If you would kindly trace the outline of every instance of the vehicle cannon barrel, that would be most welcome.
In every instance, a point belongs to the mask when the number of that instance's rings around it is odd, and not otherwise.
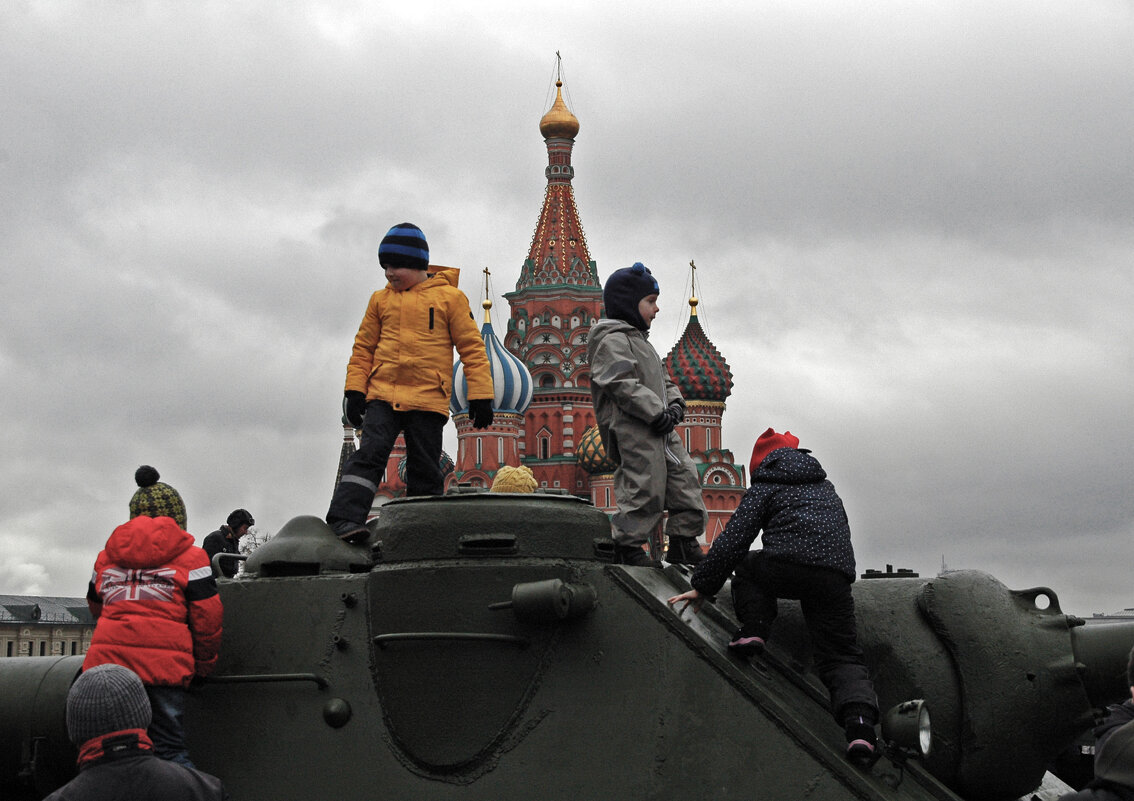
[[[82,665],[83,656],[3,659],[0,674],[0,791],[0,797],[11,798],[21,787],[44,793],[64,782],[74,773],[77,754],[67,735],[65,715],[67,694]]]
[[[932,578],[870,578],[855,583],[854,592],[860,639],[883,709],[906,698],[924,698],[932,715],[933,750],[924,764],[939,779],[963,796],[1015,799],[1033,790],[1060,753],[1093,725],[1095,709],[1131,697],[1126,677],[1127,659],[1134,641],[1134,622],[1085,626],[1082,619],[1062,613],[1056,594],[1046,587],[1012,591],[990,575],[977,571],[951,571]],[[769,641],[802,669],[809,667],[809,647],[798,605],[786,604]]]

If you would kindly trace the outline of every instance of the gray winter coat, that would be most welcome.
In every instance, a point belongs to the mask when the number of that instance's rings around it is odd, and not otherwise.
[[[613,536],[618,545],[638,545],[659,531],[665,513],[669,513],[665,531],[671,537],[698,537],[703,535],[707,518],[696,468],[675,431],[660,435],[649,426],[674,401],[685,407],[684,400],[643,331],[623,321],[605,317],[589,330],[588,355],[591,368],[591,392],[598,427],[607,456],[618,465],[613,477],[618,509],[612,517]]]
[[[639,439],[647,434],[655,440],[659,435],[650,432],[649,424],[675,401],[685,406],[684,400],[644,332],[621,320],[603,318],[592,327],[589,334],[588,353],[592,379],[591,391],[597,423],[607,456],[618,464],[621,460],[619,438]]]

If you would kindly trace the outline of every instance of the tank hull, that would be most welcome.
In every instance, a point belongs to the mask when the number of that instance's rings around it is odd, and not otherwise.
[[[612,565],[608,518],[588,504],[571,496],[483,495],[393,501],[385,506],[366,547],[344,545],[316,517],[295,518],[248,559],[245,578],[219,581],[225,613],[221,656],[214,676],[190,690],[185,719],[191,756],[201,769],[220,776],[235,799],[398,798],[449,799],[709,798],[718,799],[923,799],[1000,798],[1014,786],[1033,783],[1032,761],[1023,771],[1002,760],[992,780],[974,758],[996,741],[1019,736],[1041,713],[1019,712],[1000,724],[965,705],[982,664],[969,651],[995,657],[995,626],[1025,627],[1027,634],[998,634],[1013,654],[988,664],[1014,687],[1021,662],[1035,666],[1029,711],[1057,690],[1066,701],[1041,714],[1071,720],[1028,742],[1046,756],[1068,727],[1080,726],[1086,695],[1076,673],[1073,637],[1055,612],[1038,622],[1049,643],[1034,647],[1034,619],[1007,614],[981,622],[991,633],[978,636],[964,626],[964,599],[980,596],[987,605],[1011,605],[998,582],[981,574],[919,583],[859,582],[855,587],[863,641],[884,708],[916,696],[940,705],[942,749],[924,766],[891,753],[866,771],[845,761],[843,733],[830,714],[825,691],[808,671],[805,631],[788,603],[766,653],[750,662],[736,658],[725,647],[735,623],[725,602],[678,616],[665,600],[689,587],[687,569],[669,565],[664,571]],[[58,749],[65,689],[78,666],[44,659],[41,701],[13,697],[0,720],[5,799],[28,793],[26,754],[30,746],[30,719]],[[1110,645],[1096,648],[1105,675],[1114,659]],[[25,681],[0,664],[0,681]],[[982,739],[965,738],[975,725]]]

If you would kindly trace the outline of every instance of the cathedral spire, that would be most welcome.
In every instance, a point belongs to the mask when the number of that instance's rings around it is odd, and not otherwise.
[[[572,285],[601,288],[595,266],[591,259],[574,199],[572,181],[574,174],[571,157],[575,140],[580,128],[579,122],[564,100],[560,56],[557,52],[556,96],[553,105],[541,118],[539,125],[548,153],[548,165],[544,172],[548,181],[544,201],[528,255],[516,286],[517,291],[536,286]]]
[[[688,301],[691,311],[689,321],[683,334],[665,358],[664,364],[686,401],[706,401],[723,404],[732,391],[733,376],[726,360],[705,334],[697,315],[698,299],[696,295],[696,265],[691,259],[691,295]]]

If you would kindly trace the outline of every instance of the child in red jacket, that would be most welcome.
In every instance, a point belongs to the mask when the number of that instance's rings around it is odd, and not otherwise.
[[[102,664],[115,663],[133,670],[145,685],[153,713],[148,732],[158,756],[193,768],[185,743],[182,722],[186,689],[193,678],[210,674],[217,661],[222,629],[222,606],[207,554],[194,544],[194,537],[184,530],[186,523],[184,504],[175,489],[159,481],[156,469],[143,465],[134,476],[140,488],[130,501],[131,520],[115,529],[97,559],[86,599],[97,624],[83,666],[84,670]]]

